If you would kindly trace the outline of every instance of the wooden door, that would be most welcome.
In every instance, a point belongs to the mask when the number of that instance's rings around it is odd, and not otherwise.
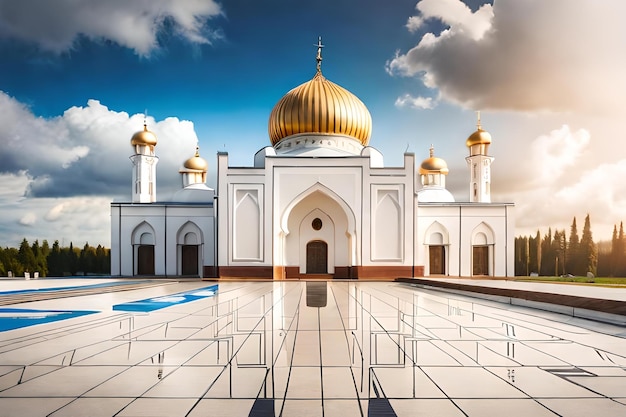
[[[181,274],[184,276],[198,276],[198,245],[183,245],[181,253],[182,259],[181,258],[182,267]]]
[[[328,254],[328,246],[326,242],[320,241],[312,241],[307,244],[306,253],[307,253],[306,274],[327,274]]]
[[[473,275],[489,275],[489,246],[473,246]]]
[[[430,275],[445,275],[445,246],[440,245],[436,246],[429,246],[429,271]]]
[[[154,245],[139,245],[137,253],[137,275],[155,275],[154,249]]]

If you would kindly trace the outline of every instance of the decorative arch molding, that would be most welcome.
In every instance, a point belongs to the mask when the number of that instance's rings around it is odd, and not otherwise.
[[[349,205],[338,195],[330,189],[318,182],[294,198],[286,207],[281,217],[280,222],[281,231],[286,235],[290,234],[288,224],[289,218],[292,211],[298,204],[313,194],[317,192],[324,194],[337,203],[345,213],[347,218],[348,224],[347,233],[349,237],[354,238],[356,234],[356,219],[353,211]]]
[[[133,245],[156,245],[156,234],[154,229],[148,222],[144,221],[135,227],[132,233],[131,241]]]
[[[474,228],[471,234],[471,239],[472,245],[495,245],[495,234],[492,228],[485,222],[482,222]]]
[[[437,221],[434,221],[426,230],[424,237],[424,243],[427,245],[450,245],[449,232],[446,227]]]
[[[204,243],[204,240],[202,231],[193,221],[188,221],[180,227],[177,233],[177,238],[176,240],[178,245],[200,245]]]

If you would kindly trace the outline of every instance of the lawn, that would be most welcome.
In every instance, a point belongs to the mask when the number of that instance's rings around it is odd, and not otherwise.
[[[531,277],[525,276],[517,276],[513,279],[516,281],[537,282],[571,283],[590,284],[611,286],[626,287],[626,278],[604,277],[596,277],[592,278],[584,277],[565,277],[543,276],[535,276]]]

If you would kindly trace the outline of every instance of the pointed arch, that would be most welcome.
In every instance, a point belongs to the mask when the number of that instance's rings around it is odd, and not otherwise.
[[[484,222],[482,222],[474,228],[471,235],[471,239],[472,245],[495,245],[495,234],[491,226]]]
[[[131,243],[134,245],[154,245],[156,241],[156,236],[155,229],[147,221],[143,221],[135,227],[131,235]]]
[[[176,234],[177,271],[177,275],[186,276],[201,276],[202,266],[202,252],[201,248],[204,243],[202,230],[192,221],[186,221],[178,230]]]
[[[472,262],[472,276],[492,276],[494,271],[495,241],[495,234],[492,228],[485,222],[482,222],[473,229],[471,236],[471,247],[472,252],[471,256]]]
[[[403,257],[403,219],[402,206],[400,202],[399,192],[396,188],[391,189],[375,187],[374,190],[375,206],[372,214],[371,259],[375,261],[401,261]]]
[[[285,235],[289,235],[289,230],[288,223],[291,212],[298,204],[313,194],[317,192],[321,193],[333,200],[342,208],[346,215],[348,220],[348,228],[347,232],[350,238],[354,238],[356,234],[356,218],[352,209],[343,199],[332,190],[318,182],[295,197],[286,207],[280,219],[280,224],[281,230]]]
[[[134,275],[155,275],[155,256],[156,234],[154,229],[148,222],[143,221],[134,228],[131,237],[131,241],[133,248],[133,271]]]
[[[424,243],[428,245],[449,245],[450,242],[448,229],[439,222],[437,221],[433,221],[426,230],[424,234]]]
[[[182,245],[199,245],[204,243],[204,240],[202,231],[195,223],[191,221],[187,221],[178,229],[177,234],[176,240],[177,244]]]

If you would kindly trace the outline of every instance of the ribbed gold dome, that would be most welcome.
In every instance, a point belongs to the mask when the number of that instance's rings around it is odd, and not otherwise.
[[[208,164],[206,160],[199,156],[199,148],[196,148],[196,155],[186,160],[184,164],[184,168],[189,169],[196,170],[200,170],[204,172],[208,172]]]
[[[364,146],[368,144],[371,135],[372,123],[371,116],[367,108],[360,99],[344,88],[328,80],[322,75],[318,64],[318,71],[313,78],[288,92],[275,106],[270,114],[268,130],[272,145],[276,144],[284,138],[297,134],[310,133],[347,135],[357,140]]]
[[[440,173],[446,176],[449,172],[449,170],[446,162],[442,159],[434,156],[434,149],[432,146],[430,149],[430,157],[424,160],[421,165],[419,171],[420,175],[425,175],[431,173]]]
[[[131,145],[134,146],[139,145],[143,145],[156,146],[157,142],[157,138],[152,132],[147,129],[147,125],[145,123],[142,131],[137,132],[132,136],[131,141]]]

